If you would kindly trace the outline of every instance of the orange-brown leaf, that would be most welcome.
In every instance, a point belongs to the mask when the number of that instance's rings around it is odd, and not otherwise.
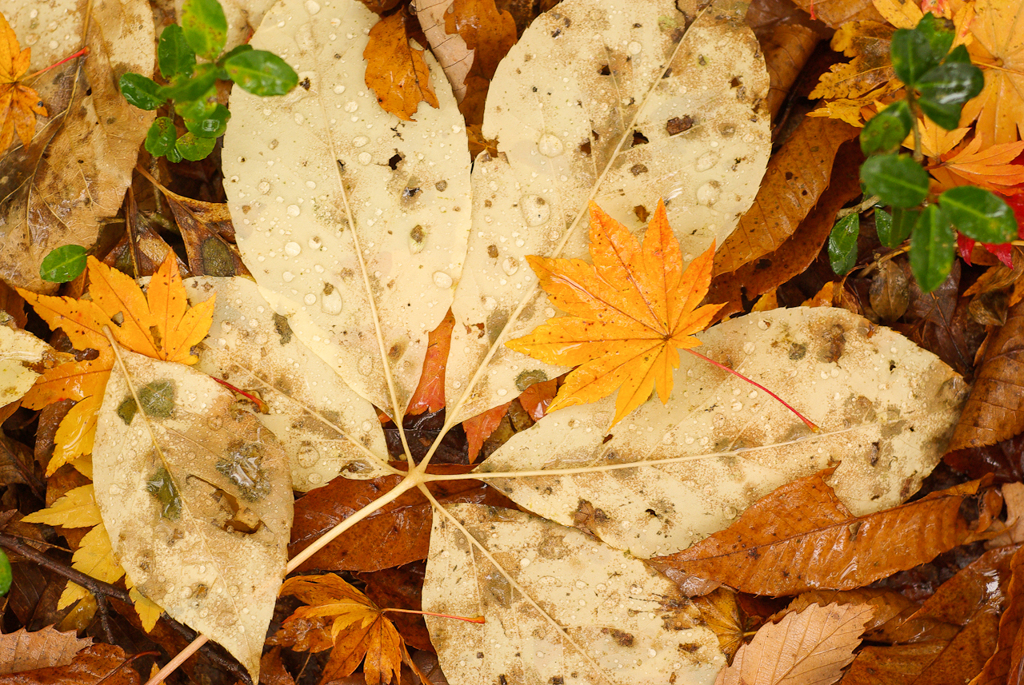
[[[548,410],[596,401],[619,390],[613,426],[648,399],[656,386],[661,402],[667,402],[673,386],[672,370],[679,366],[678,350],[697,346],[701,342],[692,335],[708,325],[721,305],[698,306],[707,292],[710,281],[714,246],[698,257],[683,271],[680,247],[668,223],[664,205],[660,201],[641,244],[628,230],[591,202],[590,211],[590,252],[593,263],[566,259],[528,258],[551,302],[570,315],[549,320],[528,335],[507,343],[508,347],[550,364],[579,367],[569,374]]]
[[[0,12],[0,153],[7,150],[16,132],[23,145],[29,145],[34,135],[36,123],[35,115],[49,116],[37,92],[18,82],[29,68],[31,48],[21,50],[16,35],[4,16]]]
[[[485,440],[491,436],[498,427],[508,410],[510,403],[504,403],[476,416],[466,420],[462,424],[467,437],[469,462],[475,463]]]
[[[75,632],[59,632],[50,625],[34,632],[28,632],[23,628],[17,631],[0,636],[0,674],[16,673],[41,668],[64,666],[71,663],[75,654],[92,643],[91,639],[78,639]]]
[[[405,12],[398,12],[380,20],[370,31],[368,44],[362,55],[367,62],[365,77],[366,85],[374,92],[381,107],[403,120],[411,121],[422,100],[436,109],[440,106],[430,82],[430,74],[421,50],[413,48],[410,44],[405,25]]]
[[[1005,193],[1010,188],[1024,183],[1024,166],[1012,163],[1024,149],[1024,141],[999,144],[982,149],[983,140],[979,135],[962,149],[948,159],[930,168],[930,172],[943,190],[962,185],[973,185],[993,191]]]
[[[410,401],[406,414],[417,415],[425,411],[436,412],[445,406],[444,386],[445,382],[445,371],[451,344],[452,331],[455,323],[454,314],[449,310],[445,318],[428,336],[428,346],[425,357],[420,381]]]
[[[920,500],[861,517],[853,516],[826,482],[830,469],[780,487],[746,510],[732,526],[677,554],[652,560],[659,566],[669,566],[700,577],[711,578],[745,592],[769,595],[795,594],[812,589],[853,589],[929,561],[939,554],[976,538],[1001,508],[1003,500],[990,489],[979,498],[980,481],[972,481],[943,491],[933,492]],[[962,509],[967,501],[976,502],[982,513],[978,519],[968,521]]]
[[[982,93],[964,105],[961,126],[976,120],[976,135],[983,137],[988,144],[1012,143],[1021,138],[1019,128],[1024,125],[1024,21],[1024,4],[1015,0],[978,0],[974,5],[975,15],[970,25],[973,40],[967,46],[973,63],[977,64],[983,69],[985,84]]]
[[[1009,565],[1011,576],[1007,592],[1008,604],[1000,617],[998,637],[995,651],[984,665],[980,674],[972,680],[970,685],[1020,685],[1023,674],[1021,661],[1024,656],[1024,546],[1020,546],[1014,553]]]

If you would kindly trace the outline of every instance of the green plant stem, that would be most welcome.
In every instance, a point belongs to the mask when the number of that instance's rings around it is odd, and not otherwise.
[[[907,98],[911,113],[912,125],[912,130],[914,142],[914,146],[913,159],[918,163],[923,165],[924,161],[924,157],[921,145],[921,134],[918,116],[919,110],[914,97],[908,90]]]

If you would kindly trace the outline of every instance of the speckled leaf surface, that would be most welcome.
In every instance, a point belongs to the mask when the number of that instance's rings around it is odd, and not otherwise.
[[[234,387],[259,395],[268,406],[269,413],[256,415],[279,439],[288,456],[294,490],[303,492],[324,485],[341,473],[350,478],[367,479],[391,473],[379,456],[387,454],[382,427],[372,405],[349,388],[330,366],[301,343],[291,330],[286,318],[275,313],[262,297],[256,284],[247,278],[200,277],[184,281],[191,303],[196,304],[216,294],[216,301],[210,333],[199,351],[198,370],[231,383]]]
[[[0,407],[20,399],[32,386],[40,374],[36,369],[42,368],[44,359],[53,355],[52,348],[37,337],[23,330],[11,328],[0,323]]]
[[[449,411],[473,384],[457,415],[461,420],[509,400],[533,381],[562,373],[503,347],[503,341],[525,334],[556,311],[535,291],[536,279],[525,261],[525,255],[584,257],[588,199],[633,230],[639,230],[662,197],[687,261],[729,235],[756,195],[770,153],[770,118],[762,105],[768,89],[768,75],[754,33],[742,22],[743,7],[722,1],[701,14],[689,28],[671,0],[643,2],[567,0],[538,18],[500,64],[490,87],[483,124],[484,136],[497,139],[498,157],[478,156],[473,169],[473,223],[469,253],[453,307],[457,321],[446,376]],[[470,383],[484,361],[486,366],[477,382]]]
[[[483,615],[484,625],[432,617],[425,617],[443,672],[451,685],[562,683],[566,685],[664,683],[680,685],[710,684],[725,661],[713,631],[704,626],[699,612],[675,585],[643,563],[580,532],[522,512],[462,503],[448,508],[451,518],[435,511],[423,597],[423,610],[459,616]]]
[[[404,122],[382,110],[364,82],[367,33],[378,17],[356,0],[313,2],[283,0],[270,10],[250,44],[277,53],[299,72],[300,86],[281,98],[258,98],[235,89],[231,98],[231,118],[224,141],[225,187],[242,257],[276,311],[289,319],[289,326],[302,341],[331,364],[355,391],[390,413],[405,407],[419,380],[429,332],[445,317],[462,270],[470,224],[469,156],[461,114],[437,64],[429,60],[440,108],[420,107],[413,122]],[[389,385],[384,364],[394,381]]]
[[[275,438],[232,393],[202,373],[180,364],[161,362],[121,350],[129,378],[117,363],[112,371],[100,412],[93,454],[95,494],[116,557],[141,593],[161,605],[168,614],[221,644],[243,664],[257,682],[262,647],[285,570],[293,498],[286,454]],[[143,407],[133,400],[133,388]]]
[[[675,376],[675,391],[667,406],[653,399],[607,433],[615,407],[612,400],[558,411],[512,438],[479,467],[479,472],[516,472],[518,477],[487,479],[526,509],[566,525],[581,525],[609,544],[642,558],[673,553],[728,525],[743,510],[776,487],[829,466],[840,465],[829,481],[840,498],[857,516],[894,506],[912,495],[942,456],[966,395],[966,383],[936,357],[903,337],[840,308],[796,308],[757,313],[724,322],[697,336],[704,342],[698,351],[773,390],[821,428],[814,434],[779,402],[744,381],[686,353]],[[543,476],[528,471],[581,468],[579,473]]]

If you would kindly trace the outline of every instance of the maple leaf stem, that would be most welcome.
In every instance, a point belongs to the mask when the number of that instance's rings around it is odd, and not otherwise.
[[[81,56],[87,56],[90,51],[88,45],[77,52],[53,64],[38,71],[23,78],[22,83],[36,77],[71,60]]]
[[[706,356],[691,349],[686,349],[685,351],[709,363],[718,368],[723,370],[740,378],[763,391],[787,408],[793,413],[814,432],[819,432],[819,427],[801,414],[800,412],[767,388],[738,372]]]
[[[254,403],[262,414],[269,414],[269,406],[260,398],[244,391],[225,381],[211,376],[211,379],[225,387],[245,397]]]
[[[180,666],[206,643],[209,639],[204,635],[201,634],[180,652],[157,673],[148,680],[144,685],[158,685],[173,673]]]
[[[473,617],[467,617],[423,611],[402,609],[394,608],[386,608],[381,610],[382,613],[390,612],[412,614],[417,614],[421,615],[452,619],[477,624],[485,624],[485,618],[481,616]]]

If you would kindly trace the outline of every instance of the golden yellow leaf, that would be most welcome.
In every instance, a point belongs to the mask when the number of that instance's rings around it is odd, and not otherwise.
[[[565,366],[579,366],[568,377],[547,411],[595,401],[619,390],[612,426],[647,400],[655,386],[663,403],[668,401],[673,385],[672,370],[679,365],[678,351],[701,344],[692,334],[705,328],[722,305],[698,306],[708,290],[713,264],[714,245],[683,269],[679,245],[669,225],[663,204],[660,200],[645,234],[643,246],[624,226],[590,203],[590,251],[593,265],[580,260],[527,258],[552,302],[571,316],[550,319],[531,334],[508,342],[508,347],[545,362]]]
[[[364,51],[363,56],[367,63],[365,78],[366,85],[373,91],[381,107],[386,111],[406,121],[411,121],[422,100],[436,109],[440,106],[430,82],[430,73],[421,49],[411,47],[405,24],[405,12],[399,12],[379,20],[370,31],[368,44]]]
[[[972,61],[983,69],[985,80],[984,89],[978,97],[969,101],[963,108],[961,126],[976,120],[976,135],[983,137],[990,144],[1010,143],[1020,139],[1019,126],[1024,126],[1024,4],[1018,0],[979,0],[974,5],[975,15],[970,25],[973,41],[967,45]]]
[[[827,73],[822,74],[818,84],[810,94],[810,98],[823,98],[848,101],[845,106],[850,107],[869,105],[902,88],[902,84],[896,77],[891,65],[889,54],[891,39],[894,29],[886,24],[868,21],[854,21],[843,25],[835,33],[831,42],[832,49],[851,58],[850,62],[833,65]]]
[[[94,526],[101,522],[100,512],[94,497],[94,487],[91,483],[68,491],[48,507],[25,516],[22,520],[29,523],[41,523],[53,526],[61,526],[69,528]]]
[[[14,32],[4,16],[0,12],[0,152],[6,151],[10,145],[16,132],[23,145],[29,145],[34,134],[36,122],[34,115],[49,116],[37,92],[18,82],[29,68],[31,48],[20,49],[20,45]]]

